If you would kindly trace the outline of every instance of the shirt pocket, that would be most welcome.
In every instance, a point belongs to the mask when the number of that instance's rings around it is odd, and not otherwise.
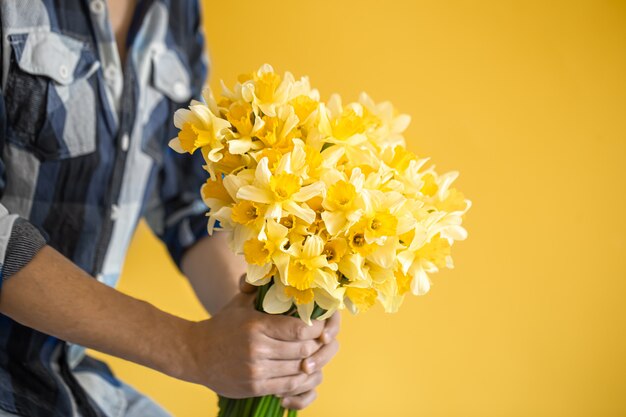
[[[159,164],[162,160],[162,155],[166,148],[173,130],[173,114],[176,109],[187,104],[192,96],[190,73],[184,62],[173,49],[154,49],[151,55],[151,71],[144,97],[144,103],[141,107],[145,110],[144,117],[144,125],[142,145],[142,150],[150,156]]]
[[[33,153],[42,160],[71,158],[89,154],[96,150],[96,102],[97,80],[95,74],[100,65],[89,45],[75,38],[49,31],[34,31],[8,35],[11,48],[11,60],[5,88],[6,111],[9,124],[8,141]]]

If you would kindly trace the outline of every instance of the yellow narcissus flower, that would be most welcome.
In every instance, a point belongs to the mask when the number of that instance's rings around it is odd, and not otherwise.
[[[320,100],[319,92],[311,87],[307,76],[296,80],[291,73],[278,74],[266,63],[256,71],[240,76],[232,89],[222,83],[221,97],[216,101],[210,89],[203,90],[204,102],[192,101],[189,108],[176,111],[174,122],[180,133],[169,144],[179,153],[192,153],[200,149],[210,176],[201,189],[201,197],[209,209],[207,228],[211,234],[218,223],[229,235],[231,250],[246,257],[248,282],[264,287],[263,309],[271,314],[296,313],[310,325],[312,316],[324,319],[345,306],[353,313],[366,311],[378,300],[386,312],[396,312],[407,293],[424,294],[431,288],[429,275],[443,268],[452,268],[451,246],[468,237],[462,221],[472,203],[452,185],[459,174],[455,172],[440,174],[422,158],[406,149],[404,135],[411,118],[397,112],[390,102],[376,103],[364,93],[354,102],[343,103],[339,95],[332,95],[325,103]]]
[[[369,198],[365,199],[367,205],[362,216],[360,229],[362,230],[365,238],[368,243],[375,242],[379,244],[383,244],[387,237],[394,236],[397,234],[398,226],[398,219],[397,214],[405,202],[405,198],[400,193],[394,192],[382,192],[378,190],[366,190]]]
[[[242,200],[234,205],[231,212],[231,217],[234,222],[243,225],[249,225],[257,223],[260,219],[262,221],[264,217],[263,214],[263,209],[260,205],[246,200]]]
[[[452,258],[450,256],[450,251],[451,243],[455,240],[451,238],[442,238],[441,232],[451,228],[454,230],[457,225],[439,225],[439,221],[446,217],[447,213],[433,213],[426,219],[416,225],[414,236],[412,241],[406,250],[402,250],[397,254],[397,258],[401,266],[402,274],[408,274],[414,277],[411,288],[414,295],[422,295],[428,292],[430,288],[430,281],[427,274],[437,272],[442,267],[453,268]]]
[[[230,210],[230,206],[233,202],[233,199],[224,186],[222,178],[218,176],[215,180],[209,179],[202,185],[201,190],[202,199],[209,209],[209,213],[215,214],[225,209]],[[207,225],[208,233],[212,234],[217,218],[214,216],[209,216],[209,220]]]
[[[284,285],[280,280],[274,280],[274,282],[265,295],[263,302],[263,308],[265,312],[272,314],[282,314],[288,311],[295,304],[299,317],[308,324],[311,325],[311,316],[315,302],[326,311],[318,320],[323,320],[331,316],[338,309],[343,308],[343,301],[345,292],[345,288],[337,287],[331,292],[318,288],[303,290],[299,290],[293,287]]]
[[[404,274],[399,270],[393,271],[391,276],[384,280],[373,283],[374,288],[377,290],[380,302],[383,306],[385,312],[392,313],[397,312],[404,299],[405,295],[410,289],[412,278],[410,275]]]
[[[262,204],[268,205],[266,216],[279,220],[283,217],[284,213],[293,215],[300,218],[309,224],[315,220],[316,214],[305,202],[323,192],[324,186],[322,182],[317,182],[304,186],[300,177],[290,173],[290,155],[286,154],[279,165],[277,172],[274,174],[269,170],[267,158],[262,158],[256,168],[254,182],[250,185],[242,187],[237,194],[237,198],[251,201]]]
[[[174,118],[174,123],[176,127],[180,129],[178,136],[170,141],[169,146],[173,149],[180,153],[194,153],[198,148],[207,147],[210,149],[209,153],[212,157],[223,149],[224,131],[230,127],[229,122],[216,116],[204,104],[196,102],[187,109],[180,109],[176,111]]]
[[[285,285],[290,285],[301,291],[314,287],[323,288],[330,292],[334,290],[338,284],[334,271],[337,269],[337,265],[329,263],[324,253],[324,242],[319,236],[311,235],[306,238],[301,244],[292,244],[286,251],[291,257],[288,264],[279,269],[281,279]]]
[[[252,104],[258,115],[258,109],[264,114],[272,117],[276,116],[276,108],[286,103],[289,99],[290,91],[295,81],[290,73],[286,72],[284,78],[274,72],[272,66],[268,64],[264,64],[258,71],[253,74],[253,78],[242,83],[242,96],[244,100]]]
[[[328,190],[322,204],[324,210],[321,215],[330,234],[337,235],[347,230],[359,220],[365,207],[369,204],[363,200],[368,197],[363,192],[363,187],[364,177],[358,168],[353,170],[350,179],[346,180],[336,171],[339,176],[329,176],[324,180],[328,184]]]
[[[308,96],[303,94],[304,95],[299,95],[290,101],[289,103],[293,108],[295,113],[299,120],[299,125],[306,126],[309,120],[319,108],[319,101],[316,100]]]
[[[286,106],[278,108],[276,116],[262,116],[262,125],[254,135],[259,139],[261,147],[273,148],[283,152],[289,152],[293,147],[293,139],[299,136],[300,132],[297,129],[298,119],[294,112],[293,108]]]
[[[377,291],[372,288],[360,288],[348,286],[345,292],[345,304],[353,314],[366,311],[375,304],[377,297]]]
[[[247,272],[246,279],[250,284],[257,285],[263,285],[268,282],[272,277],[268,275],[272,270],[274,266],[284,268],[287,264],[289,260],[289,255],[285,252],[284,248],[288,241],[286,240],[287,231],[284,227],[273,220],[269,218],[258,237],[251,238],[243,243],[243,254],[247,263]]]
[[[364,92],[359,95],[359,102],[364,108],[365,118],[374,118],[376,121],[372,130],[368,132],[367,136],[370,141],[380,148],[398,146],[405,147],[405,140],[402,134],[408,126],[411,120],[410,116],[403,114],[398,114],[390,102],[382,102],[377,104]]]
[[[265,124],[263,118],[255,116],[251,104],[239,101],[231,104],[226,115],[227,120],[230,122],[233,128],[233,137],[228,140],[228,148],[230,153],[237,155],[241,155],[253,150],[258,150],[262,148],[262,144],[258,141],[254,141],[254,137],[264,128]]]

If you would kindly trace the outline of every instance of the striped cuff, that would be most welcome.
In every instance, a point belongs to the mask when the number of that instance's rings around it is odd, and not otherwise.
[[[2,269],[2,279],[5,280],[9,278],[20,270],[46,245],[46,241],[37,228],[23,218],[17,218],[14,223],[11,234],[5,254],[5,262]]]

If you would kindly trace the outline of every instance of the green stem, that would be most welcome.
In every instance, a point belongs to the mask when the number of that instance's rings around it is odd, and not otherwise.
[[[232,400],[233,404],[233,408],[231,412],[230,411],[230,415],[234,416],[238,416],[242,414],[238,411],[241,410],[242,402],[244,401],[240,400]]]
[[[288,412],[288,413],[287,417],[297,417],[297,410],[291,409]]]
[[[245,404],[243,408],[243,416],[241,417],[250,417],[251,412],[254,401],[254,398],[249,398],[245,399]]]
[[[232,399],[226,399],[225,408],[224,406],[223,413],[223,417],[230,417],[232,414],[232,410],[235,405],[236,400]]]
[[[272,398],[271,408],[268,413],[268,417],[278,417],[278,410],[280,406],[280,399],[272,395],[271,400]]]
[[[218,417],[224,417],[229,399],[228,399],[224,397],[219,397],[218,406],[219,404],[219,410]]]
[[[254,413],[253,417],[265,417],[265,412],[267,408],[269,396],[265,396],[261,398],[259,403]]]

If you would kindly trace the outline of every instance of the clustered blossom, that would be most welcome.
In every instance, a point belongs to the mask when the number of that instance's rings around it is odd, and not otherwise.
[[[387,312],[396,312],[406,293],[425,294],[430,288],[429,274],[454,266],[450,252],[453,243],[468,237],[461,220],[471,204],[452,184],[459,174],[452,172],[440,175],[422,159],[406,149],[403,134],[410,121],[409,116],[397,113],[389,102],[375,103],[363,92],[357,102],[343,104],[338,94],[323,102],[306,77],[297,80],[287,71],[282,77],[266,64],[254,73],[241,76],[232,90],[222,84],[222,97],[217,100],[209,88],[203,92],[204,103],[192,101],[187,109],[177,110],[174,122],[180,131],[169,145],[179,153],[201,151],[209,177],[200,192],[208,208],[208,230],[212,233],[218,220],[222,231],[230,233],[232,250],[244,255],[248,264],[247,281],[258,286],[272,283],[263,300],[264,311],[275,314],[285,313],[295,305],[300,318],[309,323],[315,304],[326,311],[320,320],[345,307],[354,313],[366,310],[379,300]]]

